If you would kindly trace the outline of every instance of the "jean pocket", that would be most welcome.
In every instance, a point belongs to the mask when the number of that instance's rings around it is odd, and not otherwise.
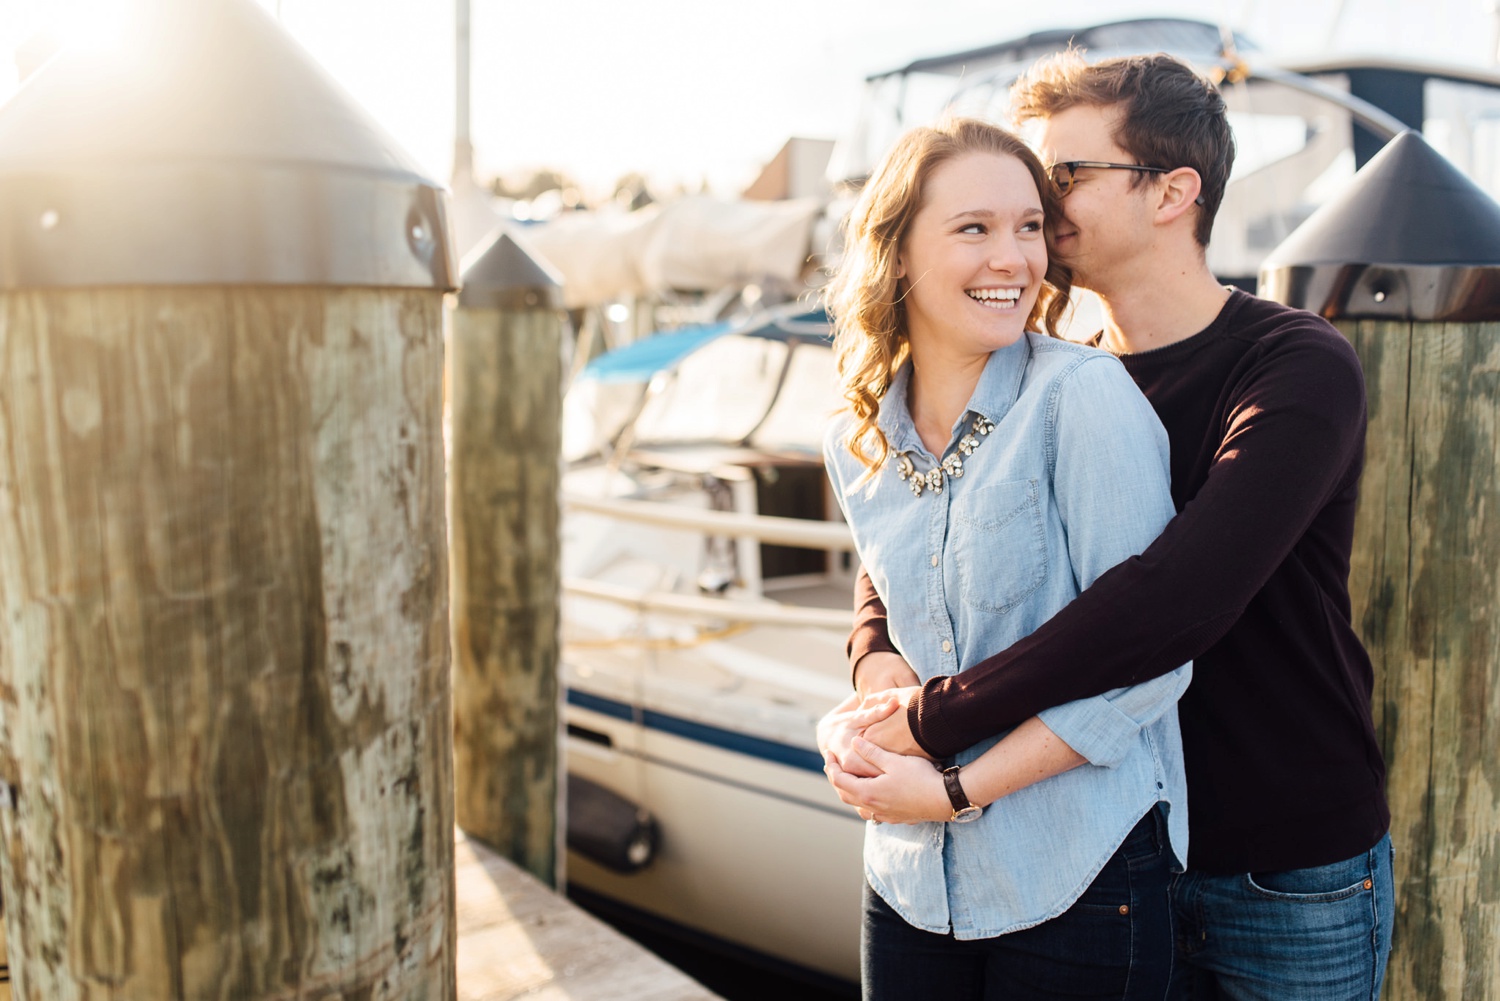
[[[1314,903],[1339,901],[1373,889],[1374,874],[1370,861],[1369,852],[1364,852],[1350,859],[1328,865],[1281,871],[1248,873],[1244,876],[1247,887],[1254,894],[1271,899]]]
[[[1032,479],[1003,482],[970,492],[954,501],[949,549],[954,555],[961,597],[966,604],[982,611],[1006,613],[1021,603],[1046,582],[1048,570],[1047,551],[1038,480]]]
[[[1135,871],[1144,852],[1154,852],[1154,839],[1151,828],[1151,818],[1148,816],[1134,828],[1114,854],[1105,864],[1070,909],[1079,914],[1121,917],[1127,916],[1134,899]]]

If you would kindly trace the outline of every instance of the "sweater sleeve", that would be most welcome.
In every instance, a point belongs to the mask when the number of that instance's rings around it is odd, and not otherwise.
[[[1354,352],[1338,334],[1310,317],[1296,322],[1320,325],[1303,336],[1278,336],[1275,348],[1263,348],[1228,392],[1234,393],[1205,484],[1146,550],[1105,573],[1065,608],[1027,637],[957,675],[931,679],[908,705],[908,720],[916,741],[933,757],[944,757],[1049,708],[1157,677],[1198,656],[1227,632],[1332,497],[1345,486],[1362,448],[1364,423],[1363,379]]]
[[[863,565],[861,565],[854,589],[854,624],[846,648],[852,674],[862,657],[871,652],[898,652],[889,638],[886,609]]]

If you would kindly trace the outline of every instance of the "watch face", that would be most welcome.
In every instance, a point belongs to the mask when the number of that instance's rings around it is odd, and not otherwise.
[[[949,822],[958,823],[966,823],[977,819],[983,814],[983,808],[971,805],[955,812]]]

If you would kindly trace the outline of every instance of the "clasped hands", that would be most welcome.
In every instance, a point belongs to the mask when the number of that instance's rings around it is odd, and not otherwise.
[[[817,728],[818,745],[824,760],[824,772],[842,801],[855,808],[861,818],[882,823],[912,823],[947,820],[953,813],[938,771],[913,738],[907,724],[906,707],[919,688],[917,675],[898,654],[870,653],[859,662],[857,690],[823,717]]]

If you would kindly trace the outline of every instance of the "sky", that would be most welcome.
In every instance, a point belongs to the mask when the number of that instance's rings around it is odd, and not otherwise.
[[[1327,53],[1383,54],[1481,67],[1495,65],[1497,0],[1161,0],[1155,4],[1075,0],[1066,5],[989,0],[659,0],[471,0],[472,65],[471,126],[478,175],[518,177],[539,168],[559,169],[597,197],[628,171],[641,171],[662,185],[708,186],[726,195],[743,188],[791,135],[838,139],[857,115],[865,76],[926,56],[978,47],[1040,30],[1151,15],[1217,16],[1281,59]],[[454,133],[454,0],[236,0],[261,3],[439,181],[450,179]],[[107,14],[120,0],[0,0],[0,102],[16,88],[12,51],[38,30],[62,35],[109,30]]]

